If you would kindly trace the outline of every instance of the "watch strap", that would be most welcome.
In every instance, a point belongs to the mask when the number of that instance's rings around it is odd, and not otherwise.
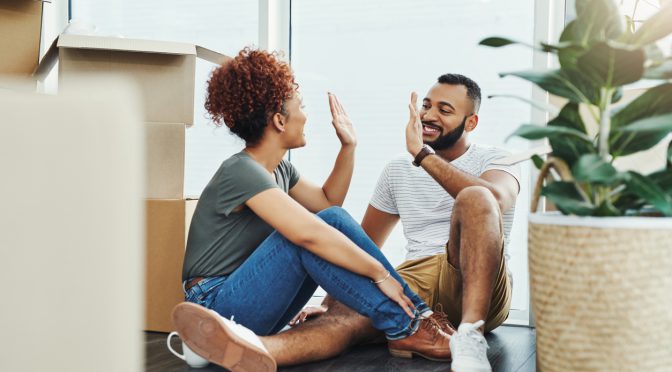
[[[435,152],[430,146],[425,144],[420,151],[415,157],[412,163],[414,166],[419,167],[421,163],[424,159],[427,156],[435,153]]]

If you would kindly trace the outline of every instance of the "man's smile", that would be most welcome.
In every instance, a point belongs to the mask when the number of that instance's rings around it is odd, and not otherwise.
[[[442,128],[434,124],[433,124],[425,122],[422,123],[423,131],[423,135],[431,136],[440,134],[442,132]]]

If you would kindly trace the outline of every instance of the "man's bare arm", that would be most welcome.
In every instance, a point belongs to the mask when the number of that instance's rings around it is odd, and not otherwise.
[[[481,177],[476,177],[459,170],[447,161],[436,155],[428,156],[422,161],[421,165],[454,199],[465,187],[476,186],[481,186],[486,188],[492,192],[498,202],[502,214],[514,205],[519,191],[519,187],[518,182],[513,175],[501,170],[489,170],[482,174]]]
[[[400,218],[399,215],[387,213],[379,210],[369,204],[361,223],[362,228],[369,237],[376,245],[381,250],[383,245],[398,222]]]

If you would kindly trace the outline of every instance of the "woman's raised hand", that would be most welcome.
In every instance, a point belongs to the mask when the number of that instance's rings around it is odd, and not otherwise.
[[[343,147],[350,146],[355,146],[357,142],[356,134],[352,122],[340,103],[335,94],[328,93],[329,104],[332,117],[332,123],[336,131],[336,133]]]

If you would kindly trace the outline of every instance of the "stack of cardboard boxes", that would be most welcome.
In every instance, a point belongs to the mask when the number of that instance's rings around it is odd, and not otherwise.
[[[138,84],[143,100],[146,140],[147,187],[146,194],[146,330],[167,332],[172,329],[170,314],[173,307],[184,299],[181,284],[181,273],[187,232],[196,201],[185,197],[184,191],[185,157],[185,128],[193,124],[194,113],[195,77],[196,58],[200,58],[215,64],[225,63],[229,57],[192,44],[94,36],[62,34],[53,42],[35,73],[41,79],[47,76],[58,61],[58,91],[81,85],[82,79],[93,87],[101,76],[124,78]]]

